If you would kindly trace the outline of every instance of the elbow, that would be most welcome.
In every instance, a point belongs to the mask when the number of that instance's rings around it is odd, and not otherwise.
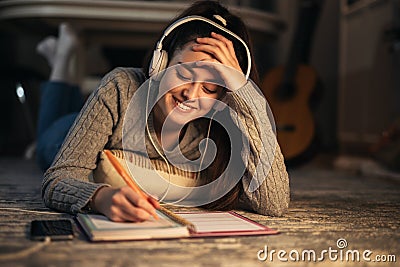
[[[51,208],[50,202],[51,203],[47,188],[49,188],[45,185],[42,185],[41,192],[42,200],[45,206],[49,208]]]
[[[264,209],[263,210],[258,212],[259,213],[263,215],[271,216],[276,217],[281,217],[285,215],[287,213],[288,209],[288,205],[283,205],[281,206],[272,208]]]
[[[269,214],[268,215],[276,217],[281,217],[285,215],[287,213],[288,209],[288,203],[284,205],[282,205],[280,206],[275,208],[268,211]]]
[[[45,206],[49,208],[53,208],[51,204],[52,203],[51,198],[51,194],[50,190],[54,181],[54,179],[50,179],[46,172],[45,173],[41,187],[41,194],[42,200]]]
[[[266,203],[268,204],[264,207],[260,207],[260,208],[258,211],[259,214],[277,217],[281,217],[285,215],[288,211],[289,208],[290,198],[288,197],[283,200],[277,203]]]
[[[290,197],[288,193],[286,197],[285,195],[284,201],[283,199],[279,204],[275,205],[273,209],[271,211],[271,215],[274,216],[281,217],[287,213],[289,208],[290,201]]]

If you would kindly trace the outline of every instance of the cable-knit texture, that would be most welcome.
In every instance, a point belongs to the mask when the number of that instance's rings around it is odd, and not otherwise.
[[[282,154],[272,127],[273,119],[266,100],[262,95],[258,88],[252,82],[248,82],[245,86],[233,92],[228,93],[228,105],[232,108],[231,112],[231,116],[236,124],[245,134],[248,139],[249,145],[248,149],[244,147],[242,156],[247,164],[247,170],[242,178],[242,182],[244,191],[240,198],[240,205],[245,208],[253,210],[261,214],[279,216],[286,212],[290,199],[289,180]]]
[[[140,69],[126,68],[117,68],[104,77],[98,89],[94,91],[87,101],[69,132],[51,167],[45,172],[42,187],[42,195],[45,203],[48,207],[58,210],[71,213],[85,212],[86,205],[98,189],[109,185],[103,184],[96,184],[89,181],[90,174],[95,168],[100,154],[103,149],[122,150],[123,121],[130,101],[140,85],[146,80]],[[247,165],[247,169],[242,180],[244,192],[240,198],[240,202],[243,207],[253,210],[261,214],[280,215],[287,209],[289,201],[289,186],[288,177],[281,152],[277,143],[268,119],[265,107],[265,99],[259,94],[251,83],[247,84],[233,93],[229,93],[230,97],[229,104],[237,112],[233,119],[238,124],[249,140],[249,151],[244,151],[242,156]],[[199,154],[198,145],[205,135],[199,133],[205,128],[201,125],[191,125],[186,132],[180,143],[183,154],[189,158]],[[147,147],[147,152],[150,158],[158,158],[157,150]],[[135,121],[135,113],[129,117]]]

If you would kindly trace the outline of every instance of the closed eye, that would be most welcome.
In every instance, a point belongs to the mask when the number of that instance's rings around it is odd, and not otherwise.
[[[210,94],[218,93],[217,92],[217,90],[212,90],[203,85],[203,87],[204,91],[205,91]]]
[[[205,92],[210,94],[214,94],[218,92],[219,86],[213,83],[207,82],[206,82],[202,84],[202,87]]]

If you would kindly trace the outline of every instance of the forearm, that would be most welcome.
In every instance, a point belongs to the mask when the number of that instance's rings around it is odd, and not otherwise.
[[[243,191],[240,201],[242,205],[261,214],[276,215],[282,215],[286,210],[288,206],[290,197],[289,180],[283,157],[278,144],[274,130],[273,119],[270,113],[268,105],[265,99],[252,83],[248,82],[245,86],[231,93],[231,106],[236,111],[232,116],[236,116],[236,122],[248,140],[248,147],[244,147],[242,152],[244,162],[247,162],[247,169],[242,179]]]
[[[264,181],[259,185],[255,191],[251,191],[251,175],[245,175],[242,180],[242,183],[244,191],[239,200],[239,206],[242,208],[252,210],[260,214],[266,215],[279,216],[283,215],[286,212],[289,205],[290,199],[289,179],[284,162],[282,154],[280,151],[279,147],[277,147],[274,161]]]
[[[97,124],[96,120],[91,120],[81,115],[70,131],[65,140],[51,167],[45,172],[42,188],[42,194],[45,204],[49,207],[62,211],[72,213],[81,212],[93,194],[100,186],[89,181],[89,177],[93,169],[95,169],[99,151],[103,149],[108,139],[108,135],[98,130],[93,129],[92,127],[97,128]],[[86,110],[96,110],[89,106]],[[105,119],[105,115],[99,115]]]
[[[60,211],[74,214],[79,212],[83,212],[89,208],[88,205],[89,202],[95,193],[98,189],[104,186],[104,184],[97,184],[86,181],[79,180],[75,178],[69,178],[53,177],[47,185],[43,187],[43,199],[46,206],[53,209]]]
[[[67,136],[51,167],[46,171],[42,185],[42,196],[45,203],[48,207],[62,211],[72,213],[82,212],[82,210],[87,204],[97,189],[103,185],[99,184],[95,184],[89,181],[89,176],[96,167],[99,152],[103,150],[109,139],[112,134],[112,129],[115,127],[113,118],[118,118],[118,113],[115,108],[118,102],[118,95],[114,85],[107,83],[100,88],[89,98]]]

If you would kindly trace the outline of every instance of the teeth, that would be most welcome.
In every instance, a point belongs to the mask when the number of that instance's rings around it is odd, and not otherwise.
[[[192,108],[186,105],[181,102],[177,102],[179,101],[175,102],[177,103],[178,107],[184,110],[189,110]]]

